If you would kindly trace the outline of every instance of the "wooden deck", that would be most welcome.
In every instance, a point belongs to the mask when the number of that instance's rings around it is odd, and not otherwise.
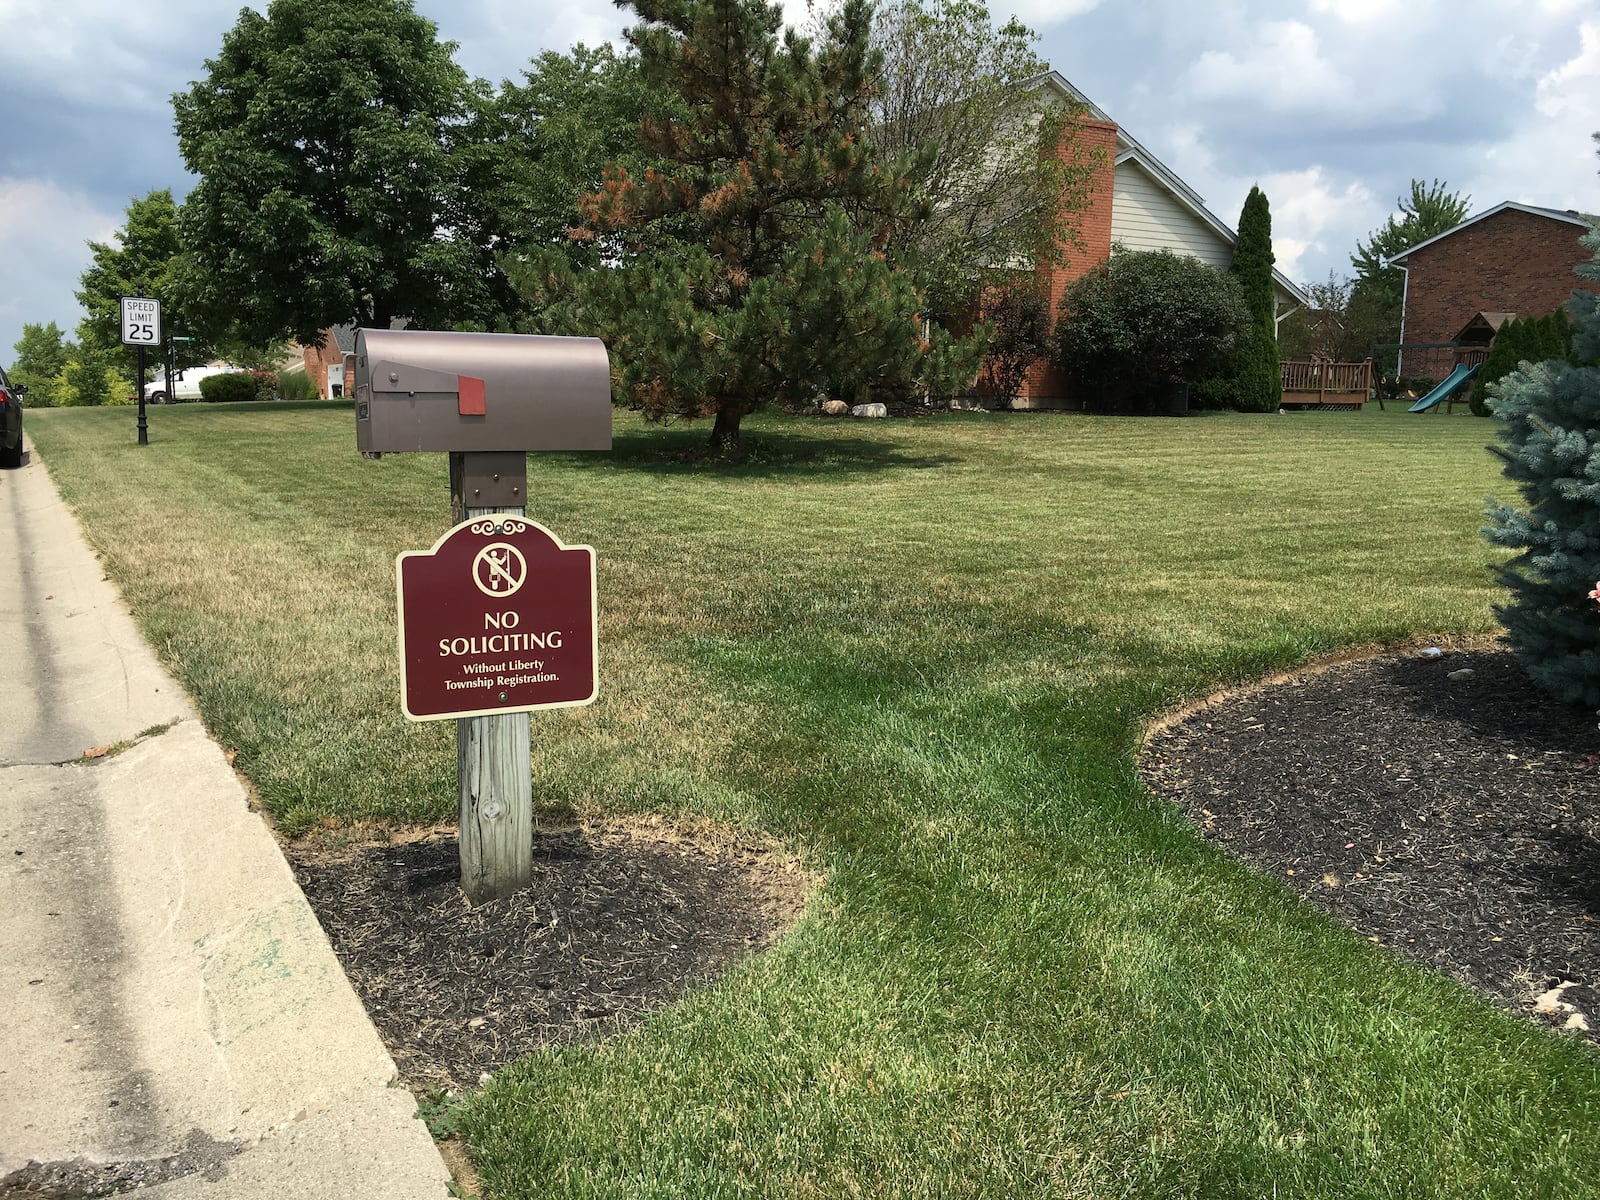
[[[1322,361],[1289,361],[1281,363],[1282,385],[1281,407],[1287,409],[1339,410],[1358,411],[1369,400],[1376,397],[1371,359],[1358,363],[1338,363]]]

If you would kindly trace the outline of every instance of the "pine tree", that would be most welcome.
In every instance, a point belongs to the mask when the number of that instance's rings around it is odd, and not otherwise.
[[[1281,398],[1281,375],[1279,366],[1272,270],[1275,259],[1272,249],[1270,211],[1266,194],[1253,185],[1240,214],[1238,237],[1229,271],[1239,282],[1251,315],[1249,336],[1242,339],[1225,374],[1204,389],[1223,406],[1249,412],[1277,412]]]
[[[621,400],[653,417],[714,415],[712,447],[738,443],[741,418],[767,402],[805,402],[823,390],[845,399],[891,398],[927,386],[945,390],[976,370],[976,346],[922,330],[923,303],[912,273],[883,252],[895,225],[914,216],[916,201],[905,161],[878,161],[861,141],[881,57],[869,48],[872,11],[868,0],[846,0],[818,43],[783,28],[781,7],[761,0],[634,0],[642,21],[630,33],[646,84],[675,99],[672,111],[646,114],[640,130],[645,149],[665,164],[637,175],[613,163],[600,191],[583,199],[577,238],[603,239],[614,249],[608,263],[574,272],[565,258],[544,254],[518,280],[551,331],[596,333],[609,343]]]
[[[1494,610],[1509,631],[1511,643],[1530,676],[1560,699],[1600,707],[1600,607],[1587,597],[1600,579],[1600,364],[1600,297],[1578,290],[1567,303],[1572,313],[1572,347],[1583,366],[1556,359],[1526,365],[1508,374],[1490,389],[1489,407],[1500,424],[1501,445],[1489,448],[1503,460],[1505,475],[1517,485],[1528,507],[1524,510],[1491,500],[1484,534],[1491,542],[1520,552],[1496,572],[1512,599]],[[1583,239],[1595,252],[1595,260],[1576,269],[1582,277],[1600,280],[1600,227]]]

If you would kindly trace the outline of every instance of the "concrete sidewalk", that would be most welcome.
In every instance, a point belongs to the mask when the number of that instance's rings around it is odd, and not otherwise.
[[[407,1092],[263,821],[248,809],[245,792],[178,685],[161,669],[33,453],[21,469],[0,474],[0,900],[0,1198],[55,1179],[68,1196],[114,1180],[158,1197],[442,1198],[449,1177]],[[85,761],[86,749],[127,741],[132,747],[107,757]]]

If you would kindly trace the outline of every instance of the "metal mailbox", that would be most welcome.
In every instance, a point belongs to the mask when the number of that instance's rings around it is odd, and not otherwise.
[[[358,449],[362,453],[610,450],[611,446],[611,398],[609,360],[603,343],[599,339],[437,331],[361,329],[356,334],[353,377]]]

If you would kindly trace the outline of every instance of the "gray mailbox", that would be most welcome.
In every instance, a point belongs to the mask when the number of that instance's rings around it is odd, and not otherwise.
[[[462,332],[362,329],[356,335],[353,378],[358,450],[366,454],[425,451],[450,453],[604,450],[611,449],[611,395],[608,353],[599,339]]]
[[[526,518],[528,451],[610,450],[611,390],[607,350],[598,339],[430,331],[361,329],[347,367],[347,391],[354,399],[358,450],[370,456],[396,452],[447,452],[453,528],[425,554],[402,554],[396,563],[403,681],[420,672],[452,695],[443,706],[405,710],[457,717],[461,879],[470,902],[510,895],[532,879],[532,785],[528,715],[523,686],[570,685],[576,692],[547,701],[556,704],[587,703],[597,685],[593,550],[567,546]],[[453,648],[497,658],[519,638],[523,649],[587,648],[588,658],[468,663]],[[461,546],[464,556],[431,573],[408,572],[405,561],[433,560],[444,545]],[[407,612],[443,639],[421,638],[419,654],[411,654]],[[480,609],[481,631],[460,603],[463,596]],[[528,631],[485,635],[484,630],[515,629],[527,612]],[[570,566],[574,552],[583,560],[576,579]],[[558,611],[550,602],[561,595],[569,603]]]

